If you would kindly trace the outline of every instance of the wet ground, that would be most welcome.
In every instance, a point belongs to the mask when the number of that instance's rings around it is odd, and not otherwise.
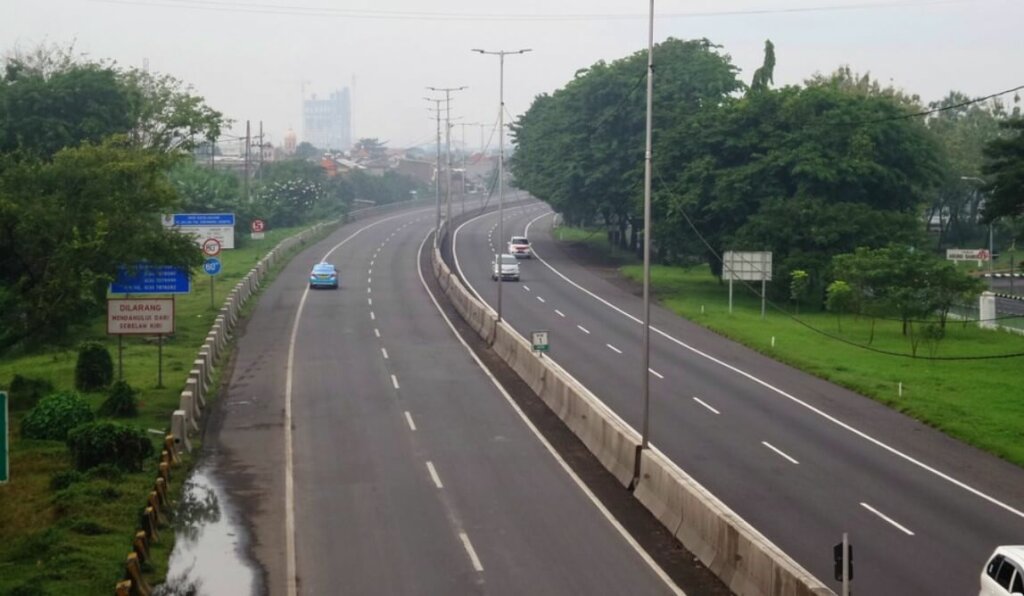
[[[223,488],[216,479],[216,464],[211,457],[198,466],[186,482],[182,498],[174,519],[176,542],[170,559],[168,581],[154,590],[154,596],[210,596],[226,594],[255,595],[260,593],[259,576],[254,565],[246,556],[248,533],[241,521],[240,512],[231,505]]]

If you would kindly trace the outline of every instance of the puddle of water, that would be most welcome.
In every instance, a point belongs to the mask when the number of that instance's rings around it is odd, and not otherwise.
[[[229,506],[223,488],[213,479],[213,472],[206,463],[195,469],[185,485],[181,502],[174,518],[175,544],[169,563],[168,581],[154,590],[154,596],[212,596],[224,594],[257,594],[257,571],[245,555],[246,538],[245,529],[239,522],[238,513]]]

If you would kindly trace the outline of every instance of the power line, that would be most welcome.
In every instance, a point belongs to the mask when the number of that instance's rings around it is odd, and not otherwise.
[[[256,2],[240,3],[208,0],[90,0],[103,3],[140,6],[167,7],[226,12],[243,12],[261,14],[391,20],[480,21],[525,22],[548,21],[616,21],[645,19],[648,15],[636,13],[556,13],[548,14],[526,13],[476,13],[470,12],[396,11],[297,6]],[[659,19],[700,18],[834,12],[880,9],[911,8],[942,5],[969,4],[969,0],[927,0],[923,1],[868,2],[801,7],[736,10],[679,12],[659,14]]]

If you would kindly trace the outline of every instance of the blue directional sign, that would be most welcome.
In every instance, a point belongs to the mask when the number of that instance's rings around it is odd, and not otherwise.
[[[191,214],[173,214],[172,226],[235,226],[235,217],[233,213],[193,213]]]
[[[117,294],[190,294],[191,287],[190,278],[187,270],[175,266],[165,265],[156,265],[141,263],[133,267],[121,267],[115,280],[110,286],[110,293]]]
[[[204,271],[211,276],[219,273],[221,269],[221,263],[218,257],[210,257],[205,260],[204,265]]]

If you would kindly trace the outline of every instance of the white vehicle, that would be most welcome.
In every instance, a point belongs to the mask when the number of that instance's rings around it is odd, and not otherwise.
[[[979,596],[1024,596],[1024,544],[1014,546],[1001,546],[996,548],[981,574]]]
[[[491,279],[496,281],[500,278],[502,280],[520,281],[520,268],[515,256],[508,254],[495,255],[492,265],[492,270]]]
[[[508,244],[507,252],[513,255],[517,258],[531,258],[532,255],[530,243],[527,237],[523,236],[512,236]]]

